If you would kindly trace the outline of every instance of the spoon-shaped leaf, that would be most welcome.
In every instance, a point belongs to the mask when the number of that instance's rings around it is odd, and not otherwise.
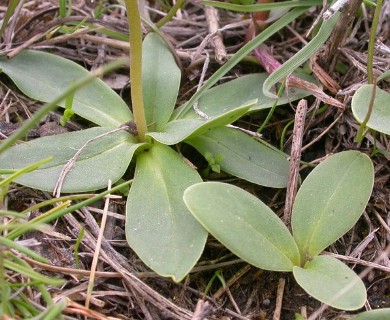
[[[142,79],[144,100],[145,114],[149,131],[162,131],[169,119],[173,111],[176,101],[180,83],[181,72],[177,66],[171,52],[165,43],[157,33],[149,33],[145,38],[143,43],[142,58]]]
[[[269,75],[268,73],[262,73],[256,74],[245,75],[238,78],[214,87],[206,91],[199,100],[198,107],[201,111],[211,117],[219,115],[256,99],[257,102],[250,108],[249,112],[252,112],[265,109],[270,108],[275,104],[275,99],[267,97],[262,93],[262,85]],[[284,92],[277,102],[277,105],[289,104],[289,102],[297,100],[309,95],[307,91],[291,88],[289,88],[288,93]],[[196,118],[200,117],[192,110],[180,116],[181,119]],[[299,77],[311,82],[315,81],[313,77],[299,72]],[[179,112],[180,108],[179,108],[174,112]]]
[[[172,277],[175,282],[183,279],[196,263],[202,253],[207,237],[207,232],[194,218],[184,204],[182,197],[184,190],[191,185],[202,180],[195,170],[189,167],[177,153],[167,146],[155,143],[149,150],[138,155],[134,180],[129,193],[126,211],[126,236],[129,244],[142,260],[147,265],[160,275]]]
[[[249,263],[262,269],[280,271],[292,271],[294,265],[299,265],[299,252],[293,239],[287,228],[274,212],[253,195],[235,186],[216,182],[209,182],[196,184],[188,188],[184,194],[184,201],[191,212],[210,233],[236,255]]]
[[[303,183],[297,194],[292,211],[292,228],[294,237],[303,258],[315,256],[351,229],[358,219],[366,206],[372,191],[374,176],[372,161],[365,155],[356,151],[346,151],[331,156],[312,171]]]
[[[256,99],[257,103],[251,107],[250,112],[271,108],[275,103],[275,99],[264,96],[261,89],[264,82],[270,74],[264,73],[259,74],[252,74],[240,77],[236,79],[215,87],[209,90],[200,98],[198,108],[207,114],[218,114],[224,110],[228,110],[230,106],[240,105],[247,101]],[[277,105],[283,105],[296,100],[306,97],[309,93],[303,90],[293,88],[289,88],[288,93],[285,90],[282,95],[277,101]],[[299,75],[301,76],[309,81],[314,81],[313,77],[302,73]]]
[[[231,123],[235,121],[245,114],[246,114],[249,108],[256,102],[252,101],[247,104],[231,110],[220,115],[206,119],[182,119],[170,121],[167,125],[163,132],[151,132],[147,135],[162,143],[168,145],[172,145],[180,142],[184,140],[198,136],[206,132],[211,128],[220,127]]]
[[[363,312],[350,319],[352,320],[389,320],[390,318],[390,308],[386,308],[382,309],[379,309]]]
[[[22,92],[31,98],[45,102],[51,101],[73,82],[86,76],[89,72],[79,65],[67,59],[49,53],[27,50],[22,52],[12,59],[8,60],[4,57],[0,57],[0,69],[11,78]],[[76,92],[73,101],[72,110],[77,114],[101,126],[116,127],[132,119],[132,115],[128,107],[124,101],[100,79],[96,79],[90,84]],[[60,105],[65,107],[65,100]]]
[[[390,135],[390,93],[387,92],[379,88],[376,88],[375,100],[374,101],[373,110],[369,120],[367,123],[367,127],[371,128],[377,131]],[[370,101],[373,88],[373,84],[368,84],[359,88],[355,93],[352,99],[352,110],[355,117],[360,123],[364,121],[367,113]]]
[[[85,130],[45,137],[17,145],[0,154],[0,169],[19,169],[50,156],[54,156],[53,160],[35,170],[17,178],[15,182],[41,190],[52,191],[63,167],[87,141],[112,130],[111,128],[96,127]],[[88,144],[78,157],[76,162],[65,178],[62,191],[68,193],[91,191],[107,187],[109,178],[114,183],[122,177],[128,166],[135,151],[140,145],[134,137],[125,131],[119,131],[99,138]]]
[[[286,187],[288,176],[288,171],[289,165],[287,159],[281,152],[277,152],[261,142],[236,129],[224,127],[214,128],[199,136],[192,139],[185,140],[185,142],[193,146],[204,156],[209,152],[214,156],[221,155],[222,160],[219,163],[222,170],[232,175],[260,185],[276,188],[282,188]]]
[[[295,278],[298,283],[305,291],[318,300],[335,308],[345,310],[355,310],[361,308],[367,299],[365,286],[361,280],[353,271],[340,261],[330,256],[316,256],[302,268],[297,266],[293,267],[293,273]]]

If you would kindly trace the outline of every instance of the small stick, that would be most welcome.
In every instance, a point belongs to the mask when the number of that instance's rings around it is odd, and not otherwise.
[[[346,39],[349,34],[349,29],[356,16],[356,13],[360,6],[361,6],[362,0],[339,0],[326,11],[323,15],[323,19],[326,20],[330,19],[337,11],[342,11],[339,20],[336,25],[328,41],[326,53],[323,60],[321,61],[324,66],[327,65],[327,71],[330,72],[334,70],[340,51],[339,49],[344,45]]]
[[[199,82],[197,87],[197,91],[199,91],[204,81],[204,78],[207,71],[210,59],[207,51],[205,51],[206,55],[206,58],[203,66],[202,71]],[[193,106],[193,108],[196,114],[197,114],[205,120],[208,120],[209,118],[207,114],[202,111],[198,108],[198,101],[196,101]]]
[[[343,110],[345,109],[345,105],[339,101],[334,98],[329,96],[323,92],[324,91],[314,84],[299,78],[293,75],[289,75],[287,79],[287,83],[290,88],[295,88],[302,89],[308,91],[317,98],[325,103],[329,104]],[[254,54],[257,60],[262,67],[270,74],[277,70],[281,65],[272,55],[268,53],[266,45],[262,45],[254,50]]]
[[[340,113],[334,121],[328,126],[327,126],[325,130],[314,139],[306,145],[304,147],[303,146],[301,151],[303,151],[305,150],[320,140],[323,136],[327,134],[333,126],[337,124],[337,123],[343,115],[343,113]]]
[[[303,318],[303,319],[307,320],[307,308],[306,306],[302,306],[301,309],[301,315]]]
[[[227,296],[228,294],[229,299],[233,306],[236,312],[241,315],[242,313],[232,294],[229,288],[227,286],[226,290]]]
[[[325,20],[329,20],[336,12],[341,10],[347,5],[350,0],[337,0],[323,15],[323,19]]]
[[[194,313],[191,319],[192,320],[202,320],[206,318],[212,311],[212,307],[211,307],[209,302],[208,301],[200,300],[197,303]]]
[[[283,220],[288,227],[290,224],[292,207],[297,191],[299,172],[299,167],[301,156],[302,145],[302,141],[304,130],[304,124],[307,111],[307,101],[302,98],[298,104],[295,116],[295,120],[293,132],[292,148],[291,152],[290,161],[290,166],[285,205],[284,214]]]
[[[246,265],[232,276],[227,282],[225,287],[220,288],[218,291],[213,294],[213,299],[217,300],[218,299],[228,290],[226,289],[230,287],[234,284],[244,275],[249,271],[251,267],[250,265]]]
[[[218,12],[216,8],[212,7],[207,7],[206,5],[205,10],[206,19],[208,23],[209,33],[213,34],[212,39],[211,38],[215,51],[215,58],[218,63],[223,64],[227,59],[227,53],[224,45],[223,42],[221,34],[219,30],[219,21]]]
[[[110,202],[110,198],[106,198],[105,200],[104,211],[98,236],[96,243],[96,248],[95,253],[93,257],[91,268],[90,278],[89,279],[86,297],[85,302],[85,306],[88,310],[94,284],[96,269],[99,260],[100,252],[103,236],[105,230],[107,218],[107,214]],[[108,188],[110,191],[111,187],[111,182],[109,179],[108,184]]]
[[[273,320],[280,320],[282,306],[283,296],[285,285],[285,280],[284,278],[280,278],[278,283],[277,294],[275,311],[274,313]]]
[[[243,132],[253,137],[258,138],[260,139],[262,136],[263,135],[257,132],[254,132],[240,127],[229,124],[229,125],[225,126],[227,127],[235,129]]]

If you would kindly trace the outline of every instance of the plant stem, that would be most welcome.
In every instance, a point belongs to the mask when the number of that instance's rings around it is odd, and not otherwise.
[[[145,142],[145,135],[148,131],[146,122],[143,102],[142,81],[142,38],[141,23],[137,0],[125,0],[126,5],[129,28],[130,58],[130,73],[131,93],[132,107],[134,116],[134,120],[136,124],[139,138],[141,142]]]
[[[373,84],[373,88],[366,117],[359,127],[355,140],[357,143],[361,142],[367,132],[365,129],[368,122],[371,116],[373,109],[376,92],[376,79],[374,79],[373,66],[374,47],[375,45],[376,31],[382,6],[383,0],[378,0],[377,2],[372,24],[368,45],[367,70],[367,76],[369,84]]]
[[[260,127],[257,131],[257,133],[261,133],[263,129],[267,126],[277,106],[278,100],[282,95],[285,87],[286,81],[285,79],[282,84],[278,91],[278,95],[277,93],[278,98],[274,103],[266,118]]]
[[[365,132],[366,126],[371,116],[373,109],[375,99],[376,91],[376,87],[377,89],[376,83],[374,83],[369,104],[367,113],[364,119],[359,128],[354,141],[360,143],[364,137],[367,132],[366,130]]]
[[[156,23],[156,25],[159,29],[160,28],[171,20],[179,9],[182,7],[185,2],[185,0],[178,0],[176,3],[170,10],[165,17],[164,17]]]
[[[368,45],[367,69],[367,73],[368,81],[369,85],[374,83],[373,72],[373,62],[374,50],[376,34],[377,26],[379,22],[380,13],[382,8],[382,4],[383,0],[378,0],[377,2],[375,11],[372,23],[370,35]]]

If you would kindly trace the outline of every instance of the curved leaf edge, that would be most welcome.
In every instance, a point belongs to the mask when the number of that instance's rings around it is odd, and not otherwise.
[[[293,275],[298,284],[310,295],[317,300],[337,309],[350,311],[357,310],[363,307],[367,299],[367,292],[364,283],[356,273],[345,264],[339,260],[333,257],[324,255],[319,255],[306,263],[304,267],[295,266],[293,269]],[[314,291],[307,283],[303,283],[297,273],[300,269],[302,271],[308,270],[308,266],[321,260],[319,269],[312,267],[309,269],[321,273],[325,270],[321,270],[324,266],[327,267],[331,265],[336,268],[339,274],[341,270],[345,272],[344,279],[351,277],[352,279],[346,287],[341,288],[342,292],[334,292],[329,300],[323,299],[318,292],[328,285],[326,281],[322,281]],[[349,290],[352,295],[358,293],[361,295],[362,299],[357,303],[351,303],[351,296],[347,296],[347,299],[343,295]],[[334,276],[332,272],[327,273],[327,278],[331,278]],[[340,300],[345,298],[349,302],[344,305]],[[354,289],[351,293],[351,290],[354,286]]]

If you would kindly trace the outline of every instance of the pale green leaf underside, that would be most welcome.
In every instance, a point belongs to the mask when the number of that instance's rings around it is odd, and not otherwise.
[[[252,101],[245,105],[231,110],[222,114],[206,120],[200,119],[182,119],[170,121],[163,132],[149,132],[147,135],[164,144],[171,145],[181,142],[185,139],[189,139],[200,135],[212,128],[219,127],[229,124],[235,121],[245,114],[254,102]]]
[[[293,273],[296,280],[301,287],[309,294],[318,300],[335,308],[345,310],[355,310],[361,308],[367,299],[365,286],[362,281],[353,271],[340,261],[332,257],[326,256],[316,256],[302,268],[297,266],[293,267]]]
[[[41,138],[14,146],[0,155],[0,169],[19,169],[53,155],[53,160],[34,171],[17,178],[15,182],[41,190],[52,191],[63,167],[88,140],[112,130],[111,128],[96,127],[85,130]],[[140,145],[133,136],[124,131],[119,131],[93,141],[82,151],[75,164],[64,180],[62,191],[67,193],[91,191],[107,187],[109,178],[114,183],[122,177],[128,166],[135,151]]]
[[[281,153],[274,150],[244,133],[236,129],[225,127],[209,129],[207,132],[193,139],[186,139],[185,142],[193,146],[204,156],[209,152],[214,156],[222,155],[222,161],[219,162],[222,170],[232,175],[260,185],[276,188],[282,188],[286,187],[288,176],[288,171],[289,165],[286,157]]]
[[[365,154],[355,151],[347,151],[333,155],[316,167],[305,180],[297,193],[292,212],[292,227],[294,238],[303,257],[307,256],[313,257],[334,242],[352,228],[362,213],[367,204],[373,188],[374,174],[372,162]]]
[[[222,114],[239,106],[248,103],[249,101],[258,100],[255,104],[250,107],[249,112],[252,112],[265,109],[270,108],[274,105],[275,99],[267,97],[262,93],[262,85],[269,75],[266,73],[259,74],[252,74],[243,76],[210,89],[203,94],[198,103],[198,108],[210,117]],[[277,102],[277,105],[283,105],[289,102],[297,100],[309,95],[310,93],[299,89],[289,88],[288,95],[285,91]],[[200,117],[192,110],[182,116],[181,119],[198,118]],[[301,73],[298,75],[308,81],[314,81],[312,77]]]
[[[181,281],[193,267],[202,253],[207,237],[207,232],[194,218],[184,204],[182,196],[185,189],[195,183],[202,181],[198,173],[187,165],[179,155],[168,146],[156,144],[149,150],[138,155],[134,181],[131,187],[128,197],[126,213],[126,236],[129,244],[146,265],[162,276],[172,277],[174,281]]]
[[[216,182],[209,182],[196,184],[188,188],[184,194],[184,201],[191,212],[210,233],[236,255],[251,264],[262,269],[278,271],[292,271],[293,266],[299,264],[299,253],[295,243],[287,228],[271,209],[253,195],[235,186]]]
[[[386,134],[390,135],[390,93],[387,92],[379,88],[376,88],[376,91],[373,109],[372,113],[368,122],[367,123],[367,127]],[[373,88],[373,84],[368,84],[359,88],[355,93],[352,99],[352,110],[355,117],[361,124],[364,120],[367,113],[371,97]]]
[[[145,38],[143,43],[142,58],[142,79],[144,99],[145,115],[149,131],[162,131],[167,123],[173,111],[176,101],[180,83],[181,74],[180,70],[177,66],[173,56],[166,44],[157,33],[150,33]]]
[[[353,320],[389,320],[390,318],[390,308],[385,308],[381,309],[378,309],[365,312],[359,314],[352,318],[350,319]]]
[[[20,53],[12,59],[8,60],[4,57],[0,58],[0,69],[12,79],[20,90],[29,97],[40,101],[47,102],[51,101],[60,94],[75,81],[87,76],[89,72],[79,65],[67,59],[49,53],[27,50]],[[99,125],[109,127],[116,127],[132,119],[132,115],[128,107],[124,101],[100,79],[96,79],[90,84],[76,92],[73,101],[72,110],[78,115]],[[65,101],[62,101],[61,106],[65,106]]]

